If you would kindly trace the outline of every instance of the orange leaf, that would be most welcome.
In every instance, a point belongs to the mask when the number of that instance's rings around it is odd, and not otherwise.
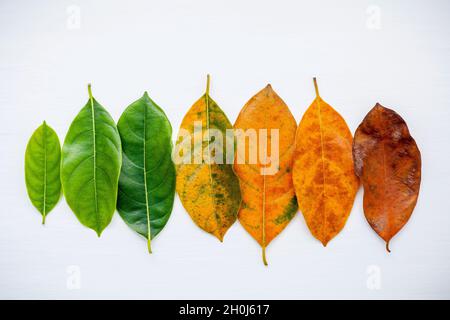
[[[234,126],[237,139],[237,150],[234,169],[240,181],[242,201],[238,216],[239,221],[242,225],[262,247],[264,264],[267,265],[265,254],[265,248],[286,226],[297,211],[297,203],[292,183],[292,159],[294,148],[296,121],[283,100],[268,85],[248,101],[241,111]],[[255,139],[251,144],[251,139],[243,146],[242,134],[248,133],[247,137],[251,137],[253,131]],[[252,164],[252,154],[258,154]]]
[[[408,128],[404,120],[394,111],[384,107],[377,103],[373,109],[368,113],[356,131],[353,147],[353,153],[355,164],[355,172],[360,178],[364,188],[364,213],[369,224],[386,243],[386,248],[389,253],[389,242],[407,222],[417,202],[421,177],[421,157],[420,152],[414,140],[410,135]]]
[[[314,82],[316,90],[316,97],[303,116],[296,133],[296,148],[293,169],[293,181],[300,209],[313,236],[322,242],[324,246],[343,229],[351,210],[359,184],[358,178],[355,176],[352,155],[352,135],[344,119],[329,105],[319,95],[315,77]]]

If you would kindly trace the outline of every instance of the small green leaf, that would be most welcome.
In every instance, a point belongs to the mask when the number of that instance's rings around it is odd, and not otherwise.
[[[110,222],[114,213],[117,199],[118,181],[122,161],[121,154],[121,146],[120,137],[116,126],[110,115],[92,96],[89,85],[89,100],[73,121],[66,136],[62,150],[61,180],[64,194],[67,202],[74,213],[82,224],[96,231],[99,236]]]
[[[175,168],[171,158],[172,146],[171,138],[172,130],[170,123],[162,109],[151,100],[146,92],[143,97],[128,106],[119,119],[118,126],[123,148],[123,162],[119,182],[119,192],[117,206],[119,213],[128,226],[147,239],[149,253],[151,253],[151,241],[165,226],[170,216],[173,206],[175,190]]]
[[[54,130],[50,127],[44,121],[42,125],[35,130],[28,143],[25,155],[25,178],[27,190],[30,200],[42,215],[42,223],[45,224],[46,215],[53,209],[59,200],[61,192],[60,171],[61,148],[58,137]]]

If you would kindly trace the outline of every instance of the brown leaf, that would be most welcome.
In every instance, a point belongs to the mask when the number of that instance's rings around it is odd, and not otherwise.
[[[377,103],[373,109],[368,113],[356,131],[353,146],[353,154],[355,165],[355,172],[360,178],[364,188],[364,211],[366,218],[371,226],[386,243],[386,248],[389,253],[389,242],[407,222],[417,202],[421,177],[421,155],[415,141],[410,135],[408,128],[404,120],[394,111],[384,107]]]
[[[310,230],[314,237],[321,241],[324,246],[336,235],[342,230],[350,213],[359,184],[358,178],[355,176],[352,155],[352,135],[343,117],[338,113],[319,96],[316,80],[314,77],[314,82],[316,89],[316,98],[304,114],[296,133],[296,150],[294,158],[293,175],[293,181],[300,209]]]
[[[248,101],[241,111],[234,126],[238,139],[238,148],[235,159],[234,169],[240,181],[242,201],[238,216],[239,221],[242,225],[263,248],[263,262],[267,265],[265,254],[265,248],[288,224],[297,211],[297,203],[292,182],[292,160],[294,148],[296,122],[288,107],[269,85]],[[244,132],[254,132],[257,143],[246,143],[243,152],[239,151],[239,135],[239,129]],[[278,142],[278,156],[273,158],[274,152],[271,141]],[[258,154],[255,163],[250,163],[249,159],[251,154]],[[265,140],[265,132],[267,132],[267,145],[261,147],[261,141]],[[262,155],[271,157],[271,162],[267,163]],[[273,136],[278,132],[278,137]]]

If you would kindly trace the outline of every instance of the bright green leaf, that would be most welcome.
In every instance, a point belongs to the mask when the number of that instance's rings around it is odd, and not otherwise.
[[[61,191],[60,172],[60,167],[61,151],[58,137],[54,130],[50,127],[45,122],[34,132],[29,141],[26,149],[25,158],[25,177],[27,190],[30,200],[42,215],[42,223],[45,223],[46,216],[55,206],[59,200]]]
[[[89,85],[89,100],[73,121],[66,136],[62,150],[61,180],[65,197],[70,207],[82,224],[96,231],[99,236],[111,221],[116,206],[118,183],[122,159],[120,137],[116,125],[109,114],[92,96]]]

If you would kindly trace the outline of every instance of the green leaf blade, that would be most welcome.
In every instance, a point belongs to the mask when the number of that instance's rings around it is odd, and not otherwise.
[[[35,131],[28,142],[25,154],[25,178],[28,195],[32,203],[41,214],[43,218],[42,223],[45,223],[46,216],[56,205],[59,200],[61,192],[60,173],[60,167],[61,151],[59,139],[55,131],[50,127],[45,122],[38,128]]]
[[[118,127],[122,142],[123,152],[123,164],[119,181],[119,192],[117,206],[119,213],[128,226],[148,240],[149,253],[151,251],[150,241],[164,228],[172,212],[175,190],[175,167],[171,159],[172,145],[171,139],[172,131],[170,123],[162,109],[151,100],[145,92],[143,97],[126,108],[119,120]]]
[[[113,120],[107,111],[94,99],[90,98],[73,121],[66,136],[62,151],[61,177],[64,195],[70,207],[82,224],[96,231],[99,236],[110,222],[114,213],[118,190],[117,185],[122,161],[121,156],[121,143],[117,128]]]

